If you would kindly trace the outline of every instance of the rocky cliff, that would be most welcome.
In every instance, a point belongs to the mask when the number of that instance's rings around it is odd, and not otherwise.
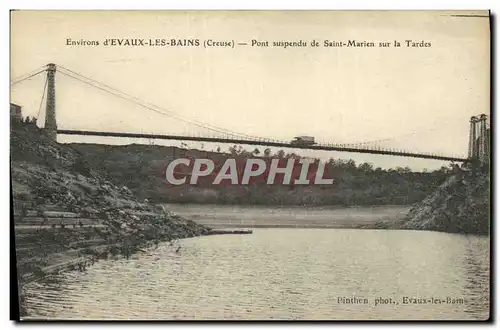
[[[434,192],[411,209],[401,227],[405,229],[432,230],[454,233],[459,233],[488,235],[490,226],[490,180],[488,171],[464,171],[460,170],[450,177]]]

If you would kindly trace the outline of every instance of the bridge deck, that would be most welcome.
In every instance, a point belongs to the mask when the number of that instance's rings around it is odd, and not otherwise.
[[[98,132],[96,131],[73,130],[57,130],[57,134],[72,135],[97,136],[110,137],[157,139],[169,140],[208,142],[255,145],[287,148],[316,150],[333,151],[372,154],[398,156],[416,158],[430,159],[457,162],[466,162],[467,158],[454,157],[430,154],[414,153],[402,151],[395,151],[379,149],[359,148],[354,147],[332,146],[318,144],[314,145],[302,146],[284,142],[265,140],[251,140],[231,138],[204,137],[200,137],[176,135],[149,134],[137,133]]]

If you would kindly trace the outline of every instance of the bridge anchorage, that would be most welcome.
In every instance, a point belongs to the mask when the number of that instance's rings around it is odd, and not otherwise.
[[[470,118],[470,131],[468,153],[468,157],[460,157],[408,151],[380,147],[374,144],[385,140],[345,144],[331,143],[298,144],[290,141],[282,141],[239,133],[184,117],[172,111],[142,101],[126,93],[117,90],[105,84],[100,83],[93,79],[51,62],[33,74],[11,81],[11,86],[43,72],[47,72],[46,81],[46,88],[47,94],[44,133],[55,141],[58,134],[73,135],[96,136],[154,139],[226,143],[245,145],[255,145],[286,148],[316,150],[335,151],[408,157],[457,162],[468,162],[474,160],[481,162],[489,162],[490,152],[489,142],[490,138],[490,129],[488,123],[488,116],[483,114]],[[122,132],[107,132],[58,129],[56,117],[56,71],[64,75],[119,98],[124,99],[146,110],[155,112],[173,119],[208,130],[211,134],[204,136],[177,135],[159,134],[145,134]],[[215,138],[213,134],[219,135]]]

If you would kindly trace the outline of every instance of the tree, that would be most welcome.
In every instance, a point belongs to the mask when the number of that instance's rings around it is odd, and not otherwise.
[[[445,166],[441,166],[441,167],[437,172],[444,174],[448,174],[449,172],[449,168]]]
[[[398,172],[400,174],[410,173],[411,171],[411,167],[410,169],[407,165],[406,167],[402,168],[404,167],[396,167],[396,172]]]
[[[365,162],[365,163],[360,164],[357,168],[363,172],[372,172],[373,170],[373,165],[370,163]]]
[[[265,157],[269,157],[271,154],[271,150],[270,148],[266,148],[264,151],[264,153]]]
[[[346,167],[349,169],[355,169],[356,167],[356,162],[354,160],[350,159],[346,162]]]
[[[257,155],[261,153],[260,152],[258,148],[255,148],[253,152],[252,153],[253,155]]]
[[[276,155],[278,158],[285,158],[285,152],[283,150],[279,150]]]
[[[229,150],[230,154],[235,155],[236,155],[238,154],[238,150],[236,145],[229,147]]]

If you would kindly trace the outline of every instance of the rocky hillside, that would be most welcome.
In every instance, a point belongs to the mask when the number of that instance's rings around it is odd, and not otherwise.
[[[488,235],[490,228],[490,180],[488,171],[478,171],[474,174],[470,171],[459,171],[442,184],[437,190],[411,209],[402,225],[403,229],[433,230],[454,233],[462,233]]]
[[[325,165],[325,177],[334,179],[334,184],[329,186],[301,185],[269,185],[257,182],[247,185],[212,185],[212,178],[200,179],[199,184],[174,186],[168,184],[165,179],[165,169],[171,160],[177,158],[210,158],[217,164],[222,164],[229,158],[235,158],[237,162],[256,157],[248,152],[234,153],[213,152],[209,151],[149,145],[134,145],[114,146],[94,144],[79,144],[75,143],[70,146],[82,153],[93,168],[101,168],[107,173],[109,180],[118,185],[126,185],[138,196],[160,203],[234,204],[245,205],[341,205],[345,206],[358,205],[409,205],[422,200],[436,189],[449,175],[441,171],[422,173],[412,172],[407,168],[386,169],[376,168],[366,163],[356,165],[353,160],[332,159]],[[266,161],[277,158],[284,162],[288,157],[297,159],[298,155],[280,153],[268,155],[256,153]]]
[[[79,152],[68,146],[58,144],[47,139],[35,125],[21,125],[12,126],[11,139],[11,180],[18,275],[21,286],[27,281],[43,277],[54,271],[65,269],[83,269],[98,259],[118,255],[128,256],[153,242],[165,241],[208,234],[210,229],[173,214],[163,208],[151,204],[146,200],[138,200],[127,187],[115,185],[106,179],[104,174],[90,166]]]

